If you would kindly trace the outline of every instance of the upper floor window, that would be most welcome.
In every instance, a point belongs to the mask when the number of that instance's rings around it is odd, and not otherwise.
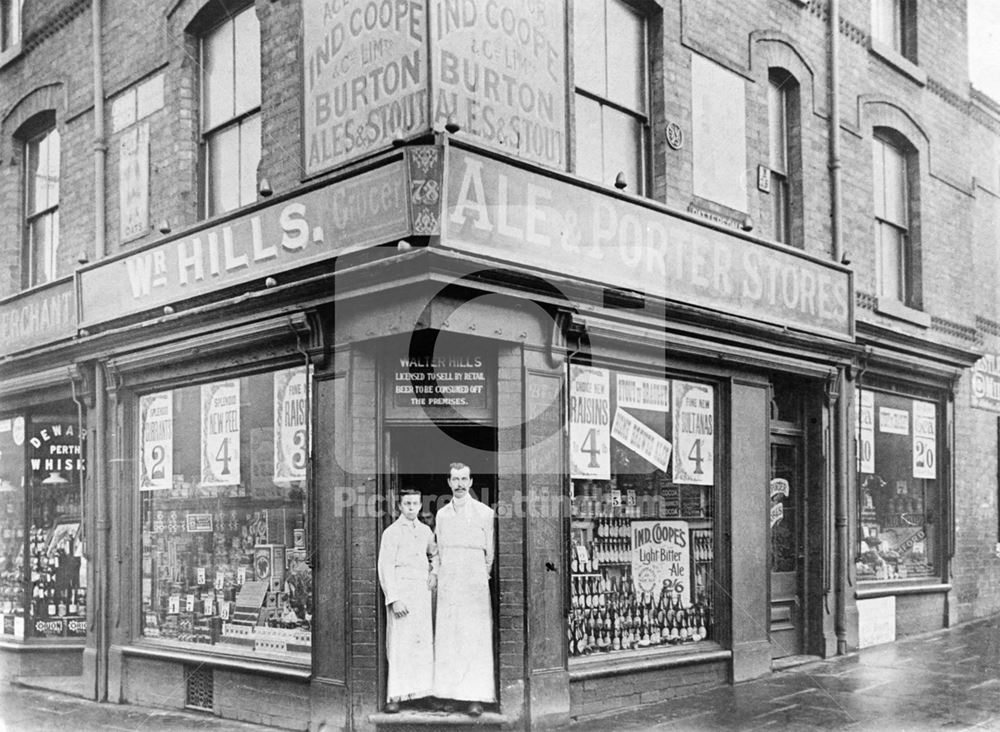
[[[871,32],[872,40],[903,56],[911,61],[916,62],[915,7],[915,0],[872,0],[871,11]]]
[[[19,43],[21,38],[21,11],[24,0],[0,0],[0,52],[6,51]]]
[[[876,253],[880,297],[898,301],[906,305],[915,306],[916,267],[911,236],[911,166],[908,153],[898,142],[877,134],[873,139],[873,155]]]
[[[60,135],[53,121],[24,140],[24,186],[25,234],[22,276],[22,286],[30,287],[52,281],[58,277],[59,211]]]
[[[791,214],[790,209],[789,128],[789,89],[785,82],[789,79],[772,72],[769,78],[768,90],[770,191],[774,225],[774,238],[781,243],[790,243]]]
[[[632,7],[621,0],[590,0],[573,4],[576,126],[576,171],[580,176],[609,185],[615,182],[620,172],[629,190],[641,194],[646,190],[646,157],[649,101],[647,88],[646,19]]]
[[[256,171],[261,155],[261,123],[260,28],[254,9],[251,5],[217,25],[201,39],[202,77],[202,130],[205,165],[205,211],[210,216],[232,210],[256,200]]]

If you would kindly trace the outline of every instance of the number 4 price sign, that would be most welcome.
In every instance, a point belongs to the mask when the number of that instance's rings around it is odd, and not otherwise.
[[[713,485],[714,480],[714,392],[712,387],[704,384],[681,381],[673,381],[673,433],[674,441],[673,482],[679,484]]]
[[[240,481],[240,387],[238,379],[203,385],[201,389],[202,437],[201,486],[239,485]]]
[[[145,490],[167,489],[171,487],[173,478],[172,473],[173,442],[172,428],[173,420],[173,406],[172,391],[140,396],[141,454],[141,466],[140,489]]]

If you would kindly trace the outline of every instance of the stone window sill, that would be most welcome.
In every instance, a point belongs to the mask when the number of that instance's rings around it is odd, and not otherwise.
[[[922,584],[908,583],[904,581],[883,581],[859,582],[859,586],[855,592],[856,599],[867,599],[891,596],[925,594],[937,594],[949,592],[953,587],[949,584],[924,580]]]
[[[907,306],[896,300],[881,297],[876,300],[875,311],[880,314],[916,325],[923,328],[929,328],[931,324],[931,318],[927,313]]]
[[[20,43],[18,43],[8,48],[0,51],[0,69],[17,59],[21,55],[22,47]]]
[[[917,65],[889,46],[874,39],[870,39],[869,48],[871,53],[919,85],[924,87],[927,82],[927,74]]]
[[[569,666],[569,674],[571,682],[637,672],[657,670],[665,668],[720,661],[728,661],[732,656],[731,651],[723,649],[717,642],[703,641],[696,646],[689,646],[682,649],[674,647],[652,650],[641,650],[633,652],[621,652],[622,656],[616,657],[594,656],[583,659],[572,659]]]

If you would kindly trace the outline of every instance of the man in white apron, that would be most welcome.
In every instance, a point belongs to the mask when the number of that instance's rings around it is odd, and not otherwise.
[[[386,634],[386,651],[388,663],[387,703],[385,712],[398,712],[400,701],[415,699],[432,695],[433,667],[432,593],[437,577],[431,570],[438,558],[433,533],[429,527],[416,519],[422,506],[421,493],[411,490],[402,490],[400,497],[401,516],[383,532],[378,558],[378,574],[387,607]]]
[[[437,513],[435,529],[439,554],[434,673],[434,695],[439,698],[469,702],[468,712],[475,717],[482,713],[482,704],[495,702],[492,618],[489,579],[494,557],[494,510],[469,495],[472,484],[470,467],[461,463],[451,463],[448,482],[454,499]]]

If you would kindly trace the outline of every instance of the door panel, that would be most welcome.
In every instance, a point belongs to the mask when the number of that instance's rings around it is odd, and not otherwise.
[[[773,658],[802,654],[803,650],[803,591],[804,531],[802,450],[800,438],[773,436],[771,444],[771,506],[770,525],[771,547],[770,589],[771,595],[770,622],[770,634]]]

